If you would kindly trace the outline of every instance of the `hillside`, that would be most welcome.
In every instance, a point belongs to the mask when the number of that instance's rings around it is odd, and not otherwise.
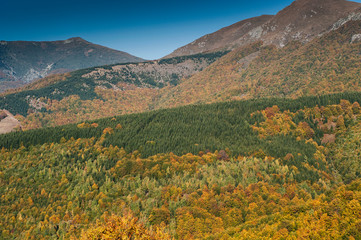
[[[127,53],[111,49],[91,43],[79,37],[60,41],[37,42],[31,41],[0,41],[0,92],[10,88],[18,87],[37,79],[45,77],[51,74],[68,72],[73,70],[108,64],[131,62],[139,62],[144,60]]]
[[[292,41],[282,48],[274,46],[267,46],[261,41],[237,48],[230,52],[226,51],[199,54],[131,64],[118,64],[79,70],[71,73],[50,76],[30,84],[20,89],[9,91],[0,97],[0,108],[10,111],[21,123],[24,129],[30,129],[42,127],[59,125],[121,114],[133,113],[184,105],[266,97],[287,97],[291,98],[349,91],[360,91],[360,56],[359,52],[361,27],[360,10],[342,18],[335,22],[323,35],[308,42]]]
[[[175,50],[173,53],[169,54],[166,58],[171,57],[188,55],[200,53],[205,52],[209,52],[226,49],[229,50],[233,48],[242,36],[246,35],[252,30],[260,26],[269,20],[274,16],[268,15],[264,15],[252,18],[240,21],[230,26],[228,26],[210,34],[208,34],[198,39],[187,45]]]
[[[280,11],[274,16],[266,15],[244,20],[215,32],[204,36],[176,50],[166,57],[179,56],[193,54],[208,51],[214,51],[218,49],[232,49],[254,43],[261,40],[266,45],[274,45],[278,47],[283,47],[292,41],[307,42],[321,35],[329,30],[332,25],[341,18],[346,17],[361,7],[360,3],[343,0],[296,0],[289,6]]]
[[[125,231],[131,235],[140,231],[157,237],[151,239],[258,239],[263,237],[276,239],[291,237],[329,239],[360,239],[361,185],[360,174],[354,167],[359,166],[353,155],[341,153],[355,146],[358,140],[361,120],[360,93],[341,94],[295,99],[264,99],[185,107],[128,115],[54,128],[48,128],[0,135],[0,189],[1,239],[20,239],[74,238],[91,239],[95,236],[120,236]],[[322,141],[332,135],[335,140],[327,142]],[[132,227],[139,230],[130,231]]]
[[[205,36],[159,60],[147,61],[76,38],[53,42],[0,42],[0,234],[0,239],[48,240],[52,239],[89,240],[101,239],[144,240],[263,240],[274,239],[357,240],[361,238],[361,4],[342,0],[297,0],[274,16],[266,15],[245,20]],[[1,92],[10,85],[19,87]],[[16,69],[4,63],[16,64]]]
[[[262,26],[262,31],[260,39],[266,43],[264,44],[272,44],[283,47],[289,42],[296,40],[303,42],[307,42],[322,34],[339,19],[346,16],[360,8],[361,4],[355,2],[343,0],[296,0],[289,6],[282,10],[273,18]]]
[[[317,95],[347,91],[360,91],[360,56],[359,51],[361,44],[357,37],[361,30],[361,20],[345,22],[341,27],[305,44],[298,42],[291,42],[283,48],[277,48],[273,46],[262,46],[262,43],[256,43],[252,45],[236,49],[220,59],[203,71],[182,82],[178,85],[162,92],[157,107],[169,107],[197,103],[205,103],[238,99],[246,99],[264,97],[289,97],[293,98],[308,95]]]
[[[60,75],[50,76],[30,84],[20,89],[8,91],[0,97],[0,107],[6,109],[15,115],[22,114],[18,117],[25,129],[59,125],[121,114],[146,111],[154,108],[153,103],[157,99],[159,88],[178,85],[182,78],[187,78],[204,69],[228,52],[215,52],[217,53],[202,54],[138,63],[109,65],[80,70]]]

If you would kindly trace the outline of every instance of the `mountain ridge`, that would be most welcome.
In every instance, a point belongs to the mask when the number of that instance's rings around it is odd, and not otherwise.
[[[35,82],[21,89],[10,91],[0,96],[0,107],[9,110],[21,120],[25,129],[59,125],[120,114],[134,113],[156,109],[174,107],[184,105],[277,96],[289,98],[360,90],[359,75],[359,59],[358,50],[361,38],[361,15],[359,5],[341,0],[320,0],[321,3],[336,2],[334,9],[339,9],[346,2],[356,11],[338,13],[341,17],[333,22],[324,29],[322,34],[316,36],[309,41],[304,42],[299,39],[294,39],[281,48],[273,44],[269,45],[260,40],[225,52],[210,52],[186,56],[181,56],[142,63],[108,65],[80,70],[64,75],[55,75]],[[296,1],[292,6],[278,14],[279,16],[309,1]],[[309,27],[308,23],[303,26]],[[219,31],[229,31],[225,29]]]
[[[164,57],[164,58],[201,53],[199,52],[215,51],[224,48],[230,50],[236,43],[239,37],[244,35],[256,27],[261,25],[270,19],[274,15],[262,15],[260,16],[246,19],[225,27],[215,32],[206,35],[194,41],[193,42],[175,50],[174,52]]]
[[[63,73],[78,69],[101,65],[128,62],[140,62],[145,60],[134,56],[124,52],[120,51],[89,42],[79,37],[74,37],[66,40],[48,41],[0,41],[0,92],[7,89],[21,86],[34,80],[40,78],[56,73]]]
[[[274,46],[266,46],[261,42],[255,43],[249,46],[244,46],[234,50],[217,61],[203,71],[194,75],[172,88],[162,92],[158,102],[158,108],[199,103],[206,103],[236,99],[244,99],[275,96],[296,98],[305,95],[315,95],[348,90],[360,91],[358,79],[360,75],[358,62],[359,57],[358,50],[360,43],[356,38],[361,31],[361,20],[357,21],[349,21],[336,30],[330,32],[305,44],[295,41],[288,44],[283,48],[278,48]],[[256,53],[246,69],[242,60]]]
[[[343,0],[296,0],[275,15],[264,15],[257,17],[244,20],[197,39],[191,43],[177,49],[172,54],[165,56],[179,56],[189,54],[190,52],[195,53],[202,52],[205,48],[211,51],[216,49],[211,43],[207,45],[207,35],[222,42],[222,34],[224,30],[231,30],[235,32],[239,31],[239,35],[233,38],[229,37],[223,47],[228,47],[228,50],[247,45],[257,41],[263,41],[265,45],[275,45],[278,47],[284,47],[288,42],[296,40],[303,42],[307,42],[323,33],[338,20],[346,16],[361,7],[360,3]],[[259,24],[252,25],[242,33],[242,23],[251,23],[257,19]]]

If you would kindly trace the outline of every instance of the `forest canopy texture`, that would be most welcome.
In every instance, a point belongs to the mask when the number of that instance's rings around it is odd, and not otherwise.
[[[361,239],[361,195],[360,166],[358,146],[361,134],[361,93],[346,93],[295,99],[262,99],[183,107],[115,117],[69,125],[12,133],[0,136],[1,151],[0,158],[0,225],[2,239],[227,239],[293,239],[302,238],[325,239]]]

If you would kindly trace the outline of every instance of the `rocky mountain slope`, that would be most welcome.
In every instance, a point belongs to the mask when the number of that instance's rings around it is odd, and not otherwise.
[[[283,48],[278,48],[274,46],[263,46],[261,42],[256,43],[236,49],[220,59],[203,71],[194,75],[173,88],[165,90],[157,100],[158,108],[191,104],[266,97],[289,97],[293,98],[308,95],[317,95],[348,91],[361,91],[360,72],[360,50],[361,43],[359,37],[361,33],[361,20],[354,21],[351,20],[335,30],[328,33],[305,44],[295,41],[290,43]]]
[[[208,34],[196,40],[191,43],[176,50],[172,53],[165,57],[170,57],[195,54],[202,52],[209,52],[221,49],[232,49],[239,40],[241,36],[248,34],[251,30],[261,26],[268,21],[274,16],[271,15],[264,15],[252,18],[241,21],[210,34]]]
[[[343,0],[296,0],[289,6],[282,10],[274,16],[267,15],[249,19],[242,21],[213,33],[200,38],[191,43],[176,50],[168,56],[178,56],[199,53],[199,52],[212,51],[222,48],[233,49],[240,46],[244,46],[257,41],[263,41],[265,45],[269,45],[273,44],[279,47],[285,46],[288,42],[296,40],[302,42],[307,42],[324,33],[339,19],[348,15],[359,8],[361,4]]]
[[[292,4],[281,11],[272,19],[262,26],[262,32],[260,38],[266,44],[272,44],[283,47],[289,42],[295,40],[303,42],[307,42],[325,32],[327,28],[339,19],[345,16],[359,8],[361,4],[344,0],[295,0]]]
[[[72,38],[62,41],[37,42],[27,41],[0,41],[0,92],[9,88],[18,87],[37,79],[42,78],[50,74],[57,73],[68,72],[73,70],[108,64],[131,62],[139,62],[144,60],[127,53],[111,49],[91,43],[81,38]]]

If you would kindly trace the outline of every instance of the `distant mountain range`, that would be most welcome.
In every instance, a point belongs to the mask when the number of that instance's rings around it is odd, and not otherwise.
[[[267,15],[245,20],[203,37],[160,60],[99,66],[75,71],[70,73],[53,75],[36,81],[21,88],[3,93],[0,98],[0,109],[6,109],[15,115],[19,114],[24,129],[58,125],[123,114],[187,105],[267,97],[282,97],[293,98],[351,91],[361,91],[361,57],[359,53],[361,46],[361,4],[342,0],[297,0],[274,16]],[[78,38],[72,41],[85,42]],[[84,57],[84,48],[76,48],[81,50]],[[136,58],[129,61],[142,61]]]
[[[79,69],[108,64],[131,62],[139,62],[144,60],[126,53],[91,43],[81,38],[77,37],[61,41],[48,41],[44,42],[26,41],[0,41],[0,92],[9,88],[19,87],[36,79],[45,77],[50,74],[67,72]]]

